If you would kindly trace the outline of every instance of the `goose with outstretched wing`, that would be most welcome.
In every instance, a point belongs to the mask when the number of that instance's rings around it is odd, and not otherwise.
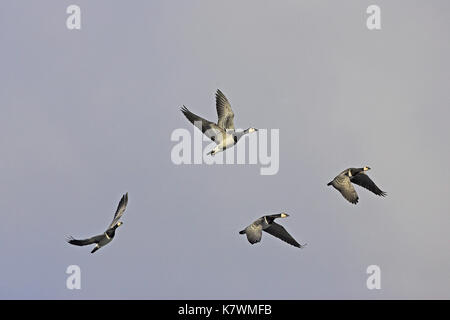
[[[128,201],[128,192],[122,196],[114,216],[113,220],[105,232],[102,234],[86,239],[79,240],[72,237],[67,238],[67,242],[73,245],[82,246],[93,244],[97,244],[96,245],[91,252],[92,253],[96,252],[97,250],[111,242],[115,236],[116,229],[123,224],[120,220],[126,208]]]
[[[254,221],[251,225],[247,226],[244,230],[240,231],[239,234],[245,234],[249,242],[253,244],[260,242],[262,237],[262,231],[265,231],[273,236],[278,238],[291,245],[299,248],[303,248],[305,246],[298,243],[287,231],[284,227],[274,221],[278,218],[287,218],[289,215],[283,212],[284,213],[263,216]]]
[[[251,128],[241,131],[236,131],[234,124],[234,114],[231,108],[231,106],[228,100],[221,90],[218,89],[216,93],[216,109],[218,117],[217,123],[209,121],[193,113],[184,106],[180,110],[191,123],[205,134],[211,140],[216,143],[216,147],[207,154],[209,155],[213,155],[235,145],[241,137],[246,134],[258,131],[256,128]]]
[[[367,189],[368,190],[379,196],[384,197],[388,194],[381,190],[369,177],[365,172],[371,169],[366,166],[362,168],[349,168],[343,171],[330,182],[326,185],[332,186],[341,193],[344,198],[353,204],[357,204],[359,200],[359,197],[352,184],[356,184]]]

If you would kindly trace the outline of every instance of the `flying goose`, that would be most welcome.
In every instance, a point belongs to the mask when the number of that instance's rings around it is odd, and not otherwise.
[[[248,241],[253,244],[260,242],[262,235],[262,230],[298,248],[302,248],[307,244],[301,245],[288,233],[284,227],[276,223],[274,220],[278,218],[285,218],[290,216],[284,212],[279,214],[268,215],[261,217],[256,220],[250,225],[243,230],[238,233],[241,234],[246,234]]]
[[[184,105],[180,110],[192,124],[202,131],[205,135],[218,145],[211,151],[207,154],[213,155],[235,145],[241,137],[248,133],[259,131],[255,128],[249,128],[243,131],[235,132],[234,121],[234,115],[229,102],[223,93],[218,89],[216,93],[216,108],[218,116],[218,120],[217,124],[207,120],[189,111]]]
[[[82,246],[93,244],[97,244],[91,252],[93,253],[110,242],[114,239],[116,229],[123,224],[119,219],[121,218],[126,208],[128,200],[128,192],[122,196],[114,216],[113,220],[107,229],[104,233],[87,239],[81,240],[74,239],[73,237],[68,237],[67,242],[73,245]]]
[[[364,172],[370,170],[370,168],[366,166],[362,168],[349,168],[343,171],[330,182],[326,185],[328,186],[332,185],[336,189],[343,195],[345,199],[354,204],[357,204],[359,199],[358,195],[353,187],[352,183],[356,184],[365,188],[377,195],[383,197],[387,195],[384,191],[380,190],[376,185]]]

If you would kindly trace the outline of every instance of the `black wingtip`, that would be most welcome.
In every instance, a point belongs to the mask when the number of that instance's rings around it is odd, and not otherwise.
[[[215,96],[216,96],[216,100],[219,99],[223,100],[221,101],[225,100],[226,101],[227,99],[224,93],[219,89],[217,89]]]
[[[128,202],[128,191],[125,195],[124,193],[119,202],[119,206],[118,204],[119,207],[124,206],[126,206]]]
[[[72,241],[76,240],[71,236],[66,236],[66,237],[65,241],[70,244],[72,244]]]
[[[186,114],[188,111],[189,113],[189,111],[186,106],[182,105],[184,106],[180,107],[180,111],[184,114]]]

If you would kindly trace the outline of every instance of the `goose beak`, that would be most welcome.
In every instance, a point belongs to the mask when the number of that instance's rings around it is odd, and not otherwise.
[[[370,169],[370,167],[365,166],[363,169],[365,171],[371,170]]]
[[[281,218],[285,218],[290,216],[289,215],[285,213],[281,213]]]

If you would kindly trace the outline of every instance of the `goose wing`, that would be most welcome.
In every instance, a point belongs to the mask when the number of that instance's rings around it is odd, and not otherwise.
[[[74,237],[69,237],[67,240],[67,242],[73,245],[82,246],[88,245],[92,244],[97,243],[104,237],[104,234],[100,235],[99,235],[86,239],[79,240],[77,239],[72,238]]]
[[[226,130],[229,129],[235,130],[234,123],[234,114],[231,108],[231,106],[229,102],[223,93],[218,89],[216,93],[216,106],[218,117],[218,126]]]
[[[266,232],[296,247],[297,247],[301,248],[302,246],[288,233],[284,227],[280,225],[275,222],[274,221],[271,225],[263,230],[266,231]]]
[[[118,205],[117,209],[115,213],[114,218],[110,225],[109,225],[108,229],[111,228],[119,221],[123,214],[126,208],[128,201],[128,193],[124,194],[126,195],[123,195]]]
[[[385,192],[378,188],[376,184],[371,180],[369,176],[361,172],[351,178],[351,182],[356,184],[367,189],[375,194],[379,196],[386,196],[386,192]]]
[[[205,135],[213,141],[217,143],[221,140],[220,139],[219,133],[225,134],[225,130],[220,127],[214,123],[207,120],[191,112],[184,106],[181,109],[182,112],[188,120],[204,133]]]
[[[343,174],[342,174],[338,176],[332,181],[333,188],[334,186],[344,197],[346,199],[350,202],[354,204],[358,203],[359,198],[351,182],[349,177]]]

